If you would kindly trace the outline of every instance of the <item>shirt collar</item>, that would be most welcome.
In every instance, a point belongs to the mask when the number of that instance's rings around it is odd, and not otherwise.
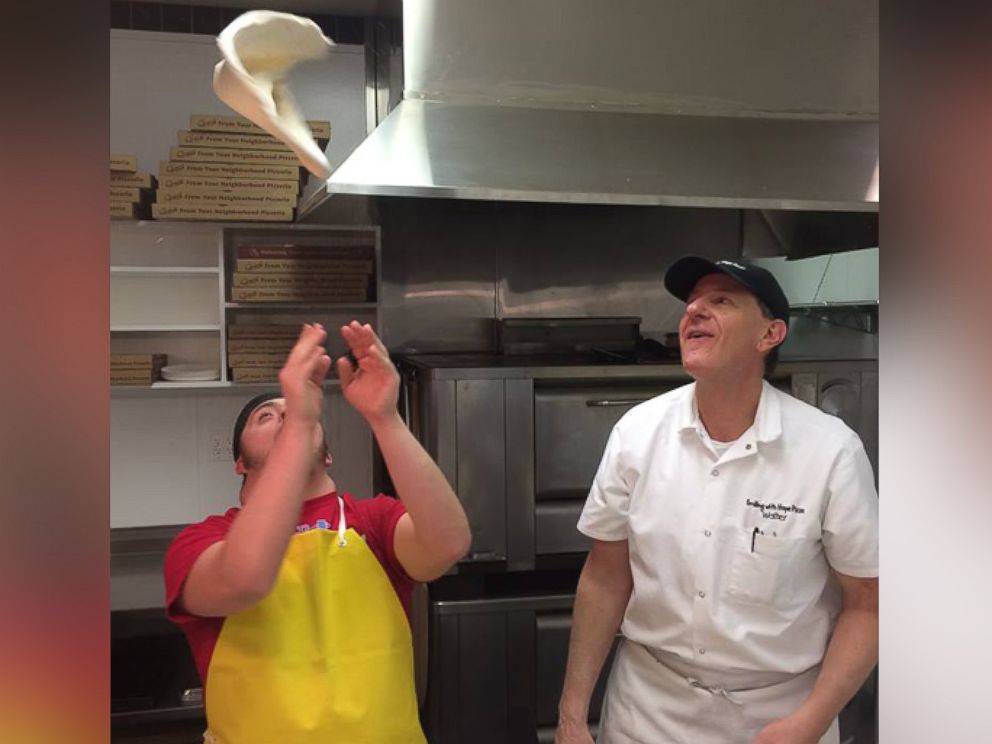
[[[686,388],[677,412],[677,430],[680,432],[691,430],[700,431],[702,427],[698,414],[695,397],[696,382],[689,384]]]
[[[756,440],[763,442],[770,442],[779,438],[782,434],[780,393],[766,380],[762,381],[762,392],[755,418]]]
[[[749,429],[754,432],[754,438],[761,442],[772,442],[779,438],[782,432],[781,421],[781,406],[777,390],[764,379],[753,426]],[[701,434],[705,431],[697,409],[695,394],[696,384],[691,382],[679,407],[677,427],[679,431],[693,430]]]

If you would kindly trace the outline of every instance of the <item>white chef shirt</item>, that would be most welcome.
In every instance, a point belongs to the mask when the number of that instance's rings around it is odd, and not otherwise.
[[[828,568],[855,577],[877,577],[878,502],[871,467],[859,437],[841,421],[764,383],[754,424],[718,457],[697,413],[694,382],[634,407],[614,426],[577,528],[591,538],[607,541],[628,540],[634,588],[620,628],[625,637],[709,668],[801,672],[821,662],[840,604],[840,591]]]

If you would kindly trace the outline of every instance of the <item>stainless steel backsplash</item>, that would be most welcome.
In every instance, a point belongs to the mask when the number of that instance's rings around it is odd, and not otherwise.
[[[729,209],[520,203],[384,197],[375,200],[374,218],[382,227],[382,262],[379,301],[385,342],[396,353],[417,353],[496,350],[494,318],[640,316],[642,335],[656,339],[676,330],[683,305],[665,291],[661,280],[668,264],[680,255],[697,254],[717,259],[742,256],[742,211]],[[795,319],[781,358],[877,359],[878,335],[804,317]]]
[[[693,253],[718,258],[740,256],[740,213],[736,210],[679,208],[501,203],[422,199],[379,199],[378,218],[382,228],[382,276],[380,308],[386,343],[396,352],[495,351],[494,319],[505,317],[562,317],[641,316],[643,335],[654,338],[676,329],[682,306],[661,285],[665,267],[678,256]]]

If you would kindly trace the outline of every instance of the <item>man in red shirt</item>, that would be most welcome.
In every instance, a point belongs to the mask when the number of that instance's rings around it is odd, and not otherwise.
[[[357,364],[342,356],[336,363],[344,397],[364,416],[377,440],[400,500],[385,496],[359,501],[339,492],[325,470],[330,463],[322,429],[323,381],[331,363],[322,345],[327,333],[319,324],[305,325],[279,376],[282,395],[266,394],[249,401],[238,418],[233,444],[237,473],[242,475],[241,506],[184,529],[170,546],[165,564],[167,614],[187,635],[204,685],[208,728],[203,740],[219,744],[255,744],[345,741],[357,744],[423,744],[414,689],[409,608],[414,583],[439,577],[467,551],[471,538],[465,513],[443,474],[411,434],[396,411],[399,377],[371,326],[353,322],[340,330]]]

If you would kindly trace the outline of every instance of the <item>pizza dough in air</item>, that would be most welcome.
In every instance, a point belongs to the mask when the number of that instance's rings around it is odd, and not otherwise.
[[[309,171],[319,178],[326,179],[331,171],[327,158],[315,141],[306,122],[299,112],[287,83],[287,74],[296,64],[325,57],[333,44],[313,21],[290,14],[268,11],[249,11],[238,17],[222,31],[217,40],[223,59],[215,66],[213,82],[215,92],[224,103],[289,146]]]

